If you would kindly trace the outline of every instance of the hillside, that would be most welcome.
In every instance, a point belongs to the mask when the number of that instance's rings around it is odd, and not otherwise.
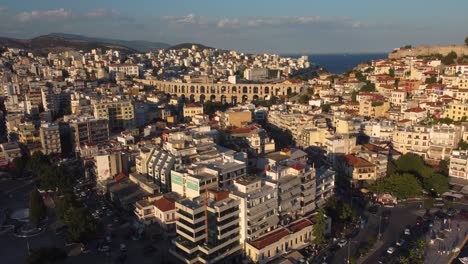
[[[456,52],[458,56],[464,55],[468,55],[468,46],[464,45],[457,45],[435,46],[427,46],[423,45],[418,47],[410,48],[404,48],[396,49],[387,56],[391,59],[395,59],[404,57],[409,56],[427,56],[436,54],[440,54],[445,56],[452,51]]]
[[[89,41],[99,42],[113,44],[122,46],[144,53],[161,49],[164,49],[170,47],[170,45],[166,43],[160,42],[154,42],[142,40],[125,40],[113,39],[101,38],[91,37],[80,35],[61,33],[52,33],[47,36],[63,37],[64,38],[80,40]]]
[[[202,50],[207,49],[212,49],[212,48],[201,44],[193,43],[182,43],[180,44],[179,44],[166,48],[166,50],[175,49],[173,50],[186,49],[191,49],[193,45],[199,46],[197,47]]]
[[[78,50],[89,51],[94,48],[109,49],[113,49],[121,51],[123,53],[132,53],[137,51],[135,50],[121,45],[106,43],[95,41],[82,40],[70,38],[49,35],[45,35],[30,39],[16,39],[0,37],[0,46],[24,49],[40,55],[45,55],[50,52],[53,51],[57,52],[69,50]]]

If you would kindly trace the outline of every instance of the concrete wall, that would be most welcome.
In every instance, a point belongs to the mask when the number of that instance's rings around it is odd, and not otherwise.
[[[391,59],[396,58],[400,58],[408,56],[425,56],[439,53],[445,56],[452,51],[456,52],[458,56],[463,55],[468,55],[468,46],[464,45],[448,45],[446,46],[421,46],[409,49],[401,49],[395,52],[390,53],[388,57]]]

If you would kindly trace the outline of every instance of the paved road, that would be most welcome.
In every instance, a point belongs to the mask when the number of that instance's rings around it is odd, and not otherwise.
[[[349,244],[349,251],[351,256],[356,254],[360,244],[367,241],[371,238],[377,239],[379,227],[379,215],[386,210],[390,210],[391,214],[387,222],[383,217],[381,224],[381,232],[382,236],[380,241],[376,241],[374,245],[377,247],[374,252],[367,256],[359,259],[359,263],[364,263],[375,264],[380,256],[386,251],[388,247],[400,238],[400,234],[403,232],[406,225],[414,225],[418,214],[419,204],[408,204],[410,205],[400,206],[393,208],[380,208],[378,213],[375,215],[368,212],[364,212],[364,216],[368,217],[368,222],[365,228],[359,232],[359,233],[356,237],[351,239],[351,244]],[[335,252],[335,253],[330,263],[344,264],[348,255],[348,245]]]

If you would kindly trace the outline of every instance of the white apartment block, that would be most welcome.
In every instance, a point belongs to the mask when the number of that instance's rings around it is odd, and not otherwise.
[[[464,180],[468,180],[468,151],[466,150],[455,150],[452,152],[452,156],[450,160],[449,171],[449,177],[456,179]]]

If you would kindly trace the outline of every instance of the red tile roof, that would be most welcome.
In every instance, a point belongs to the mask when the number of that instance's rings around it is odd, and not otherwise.
[[[361,158],[348,154],[349,155],[345,155],[345,158],[348,163],[349,164],[356,168],[357,167],[369,167],[376,166],[370,162],[367,161]]]
[[[425,110],[421,108],[417,107],[415,108],[411,108],[406,110],[405,112],[413,112],[418,113],[425,112]]]
[[[260,249],[264,248],[278,241],[289,234],[288,230],[282,227],[278,229],[270,233],[269,233],[265,236],[261,237],[256,240],[251,242],[250,244],[255,247],[255,248]]]
[[[118,182],[123,179],[127,177],[122,171],[121,173],[120,173],[115,177],[115,181]]]
[[[159,209],[160,211],[165,212],[176,209],[175,208],[175,202],[165,197],[162,197],[154,203],[155,207]]]
[[[291,166],[290,167],[294,169],[299,171],[304,169],[305,167],[299,163],[297,163]]]
[[[299,221],[291,224],[288,227],[289,230],[293,232],[297,232],[303,229],[308,226],[311,226],[313,223],[307,219],[303,219]]]
[[[315,224],[317,222],[312,219],[304,218],[291,224],[285,227],[281,227],[249,243],[253,246],[258,249],[264,248],[276,242],[289,235],[291,232],[294,233],[298,232],[307,227]]]

